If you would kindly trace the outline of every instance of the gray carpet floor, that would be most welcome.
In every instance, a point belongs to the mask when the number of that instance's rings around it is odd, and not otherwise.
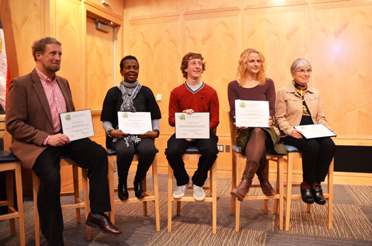
[[[327,206],[313,205],[310,213],[305,213],[306,205],[300,200],[292,200],[290,230],[287,232],[278,230],[278,216],[273,214],[273,201],[269,201],[269,212],[264,214],[263,201],[244,201],[241,206],[240,231],[235,233],[235,216],[229,214],[230,208],[230,201],[231,179],[218,179],[217,235],[212,235],[212,228],[211,207],[209,203],[191,202],[182,203],[181,217],[176,215],[176,203],[173,203],[173,216],[172,233],[167,232],[167,176],[160,174],[159,181],[161,231],[156,233],[155,224],[154,203],[148,202],[148,217],[143,217],[142,203],[120,204],[115,205],[116,213],[115,212],[116,223],[123,231],[123,235],[115,238],[110,238],[97,229],[92,228],[92,241],[87,241],[85,223],[77,224],[74,210],[63,210],[64,222],[64,237],[65,245],[220,245],[338,245],[372,245],[372,186],[334,185],[333,229],[329,230],[327,226]],[[33,201],[31,197],[26,197],[24,202],[26,231],[26,245],[35,245]],[[9,221],[0,221],[0,245],[19,245],[19,235],[10,236]],[[151,174],[148,174],[148,192],[152,193],[152,181]],[[61,199],[62,203],[71,202],[72,198],[66,197]],[[252,189],[249,194],[260,193],[260,189]],[[41,245],[46,245],[45,239],[41,235]],[[299,193],[299,188],[294,188],[293,193]],[[192,190],[188,190],[186,195],[192,195]],[[130,173],[129,182],[133,178],[134,174]],[[82,219],[84,223],[85,214],[83,209]],[[134,197],[134,193],[130,193],[130,197]],[[271,182],[274,186],[276,182]]]

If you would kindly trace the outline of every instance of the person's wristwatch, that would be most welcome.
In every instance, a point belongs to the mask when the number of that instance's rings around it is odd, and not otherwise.
[[[112,138],[113,138],[110,133],[111,133],[112,129],[113,130],[115,129],[111,127],[109,128],[108,128],[106,132],[109,137]]]
[[[157,134],[156,138],[159,137],[160,133],[158,129],[154,129],[153,131],[158,133]]]

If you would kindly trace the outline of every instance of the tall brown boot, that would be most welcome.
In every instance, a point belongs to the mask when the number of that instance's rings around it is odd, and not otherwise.
[[[252,182],[252,180],[260,164],[252,160],[249,161],[248,160],[243,174],[242,179],[240,183],[236,188],[231,191],[231,195],[235,197],[240,201],[244,201],[243,200],[245,196],[248,192]]]
[[[266,164],[267,166],[266,160],[266,156],[263,156],[260,161],[260,165],[256,172],[257,176],[258,176],[263,193],[267,196],[270,196],[275,195],[275,191],[271,185],[267,178],[268,176],[266,172]]]

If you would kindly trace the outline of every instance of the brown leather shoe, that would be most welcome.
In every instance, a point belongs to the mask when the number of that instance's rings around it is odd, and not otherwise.
[[[260,184],[262,191],[266,196],[270,196],[275,195],[275,191],[268,180],[268,175],[266,171],[266,167],[267,163],[266,159],[266,155],[265,155],[261,158],[260,163],[260,165],[257,170],[256,173],[260,182]]]
[[[106,234],[112,237],[121,235],[122,234],[122,230],[113,224],[111,222],[107,215],[104,215],[99,218],[95,218],[89,213],[88,217],[86,221],[86,224],[91,227],[97,228],[99,229]]]
[[[250,161],[247,161],[245,169],[243,174],[242,179],[238,186],[234,189],[232,190],[230,194],[235,197],[240,201],[244,201],[243,200],[245,196],[248,192],[252,182],[252,180],[260,164],[252,160],[248,160]]]

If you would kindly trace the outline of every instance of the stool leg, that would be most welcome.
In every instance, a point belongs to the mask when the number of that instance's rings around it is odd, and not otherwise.
[[[146,176],[142,182],[143,189],[146,193],[147,189],[147,178]],[[147,216],[147,203],[145,200],[143,203],[143,215],[146,216]]]
[[[284,198],[284,158],[282,157],[281,156],[278,160],[278,172],[279,174],[277,180],[277,186],[279,186],[279,230],[283,230],[283,216]]]
[[[287,180],[286,199],[286,203],[285,222],[285,230],[288,231],[289,231],[290,212],[292,191],[292,175],[293,163],[293,159],[291,155],[291,153],[289,153],[287,159],[288,157],[287,174]]]
[[[232,189],[236,188],[237,182],[236,175],[236,171],[237,159],[234,152],[232,150]],[[230,211],[230,215],[232,215],[234,214],[235,206],[235,199],[232,195],[231,197]]]
[[[241,202],[235,198],[234,197],[235,201],[235,231],[238,232],[239,232],[240,226],[240,208]],[[244,158],[241,158],[241,157],[238,153],[237,157],[236,166],[236,175],[235,180],[238,181],[242,174],[241,173],[241,166],[243,163],[244,162]]]
[[[334,159],[332,159],[331,166],[330,164],[328,175],[328,191],[329,195],[328,202],[328,228],[331,229],[333,228],[333,222],[332,224],[333,218],[333,177],[334,163]]]
[[[79,191],[79,180],[78,171],[79,173],[78,166],[76,165],[72,165],[73,177],[74,195],[75,199],[75,203],[79,203],[80,202]],[[76,213],[77,223],[80,224],[81,222],[81,217],[80,208],[76,208]]]
[[[8,210],[9,214],[15,212],[11,210],[14,208],[14,196],[13,189],[13,172],[12,170],[10,171],[5,171],[6,187],[7,202]],[[11,235],[16,235],[16,231],[15,220],[13,217],[13,219],[9,219]]]
[[[212,201],[212,233],[215,234],[216,234],[217,226],[217,176],[217,162],[216,160],[212,167],[210,176],[210,182]]]
[[[168,164],[168,232],[171,232],[172,228],[172,192],[173,186],[172,188],[173,182],[173,170]]]
[[[157,156],[155,156],[154,163],[153,161],[152,168],[153,184],[155,204],[155,215],[156,227],[156,231],[160,231],[160,222],[159,203],[159,198],[158,181],[158,177],[157,160]]]
[[[21,170],[21,165],[19,164],[17,164],[15,170],[16,187],[18,206],[19,222],[20,236],[20,240],[21,246],[25,246],[25,227],[24,218],[23,199],[22,185]]]
[[[40,246],[40,224],[38,211],[37,206],[37,195],[39,187],[39,180],[35,173],[33,171],[32,173],[33,187],[33,191],[34,209],[34,215],[35,233],[35,246]]]
[[[277,195],[278,193],[280,197],[279,185],[279,181],[280,177],[278,176],[280,176],[279,171],[280,166],[279,161],[280,158],[278,156],[277,162],[276,160],[277,164],[277,175],[276,184],[276,188],[275,189]],[[274,199],[274,204],[273,213],[274,215],[277,214],[279,201],[277,200],[279,199]]]
[[[84,200],[85,206],[85,213],[87,219],[89,212],[90,214],[90,208],[89,204],[90,204],[88,186],[88,170],[84,168],[82,168],[82,175],[83,181],[82,179],[83,185]],[[90,240],[91,240],[91,227],[87,225],[86,227],[87,231],[87,239]]]
[[[114,181],[114,165],[117,157],[115,156],[108,156],[108,180],[109,184],[110,200],[111,210],[109,213],[109,217],[112,223],[115,224],[115,206],[114,198],[115,194]]]

